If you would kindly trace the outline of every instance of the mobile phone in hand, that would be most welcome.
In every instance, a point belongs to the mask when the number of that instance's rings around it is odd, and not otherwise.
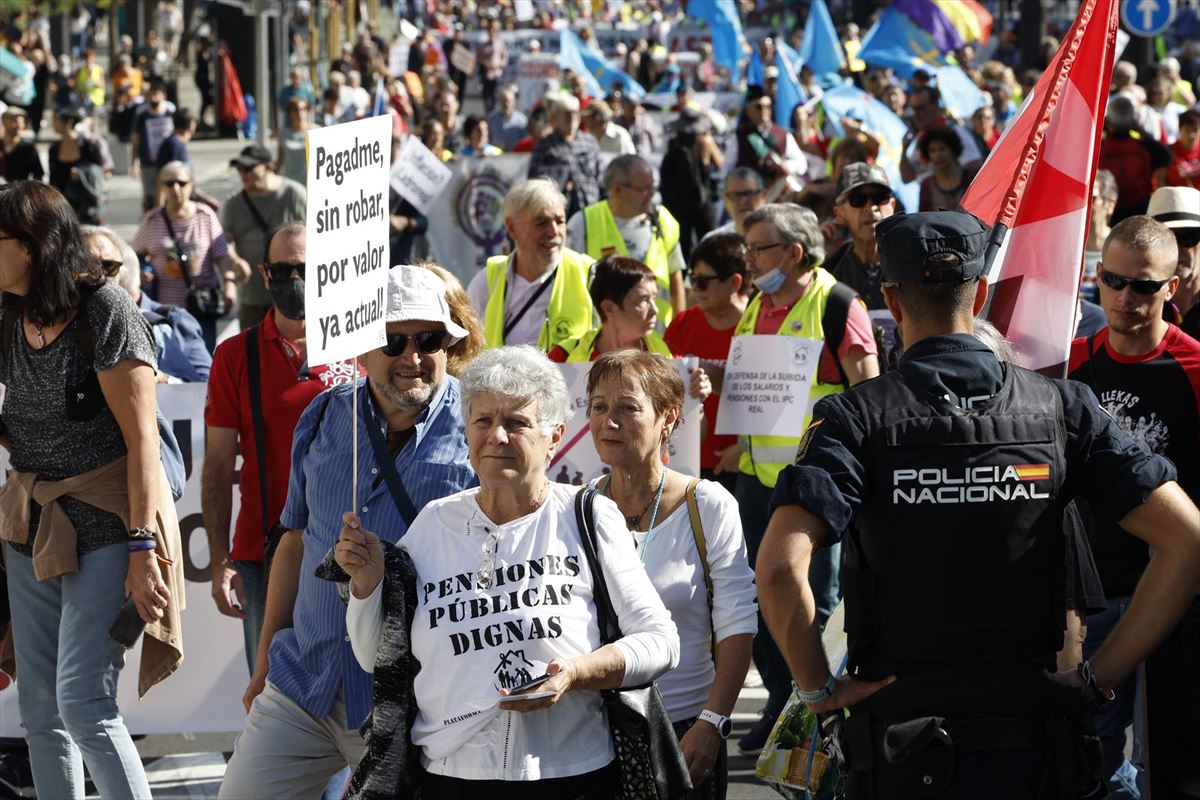
[[[146,623],[142,620],[132,596],[126,599],[109,631],[109,636],[125,648],[130,649],[134,646],[141,635]]]
[[[549,680],[551,676],[547,673],[543,674],[517,686],[513,687],[508,691],[513,695],[533,689]]]

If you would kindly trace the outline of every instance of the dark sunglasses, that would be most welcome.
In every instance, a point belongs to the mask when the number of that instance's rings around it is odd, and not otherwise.
[[[892,192],[884,190],[875,192],[861,191],[853,191],[847,195],[847,201],[850,206],[854,208],[862,208],[867,205],[882,205],[890,201],[893,197]]]
[[[1172,229],[1179,248],[1193,248],[1200,244],[1200,228],[1193,228],[1189,229]]]
[[[1102,265],[1098,265],[1098,274],[1102,282],[1111,289],[1118,292],[1124,290],[1128,285],[1134,293],[1141,295],[1152,295],[1156,293],[1172,279],[1170,278],[1160,280],[1144,279],[1130,279],[1105,270]]]
[[[719,276],[711,275],[693,275],[691,279],[692,286],[699,291],[706,291],[711,284],[722,280]]]
[[[123,261],[115,260],[100,260],[100,265],[104,274],[109,277],[116,275],[124,265]]]
[[[444,348],[447,334],[443,331],[424,331],[412,335],[393,333],[387,333],[387,344],[380,349],[385,356],[396,357],[403,355],[407,350],[409,339],[412,339],[418,351],[424,354],[432,354]]]
[[[191,181],[185,180],[165,180],[162,185],[165,187],[185,187],[189,185]]]
[[[270,282],[283,282],[289,280],[293,272],[297,272],[302,280],[305,276],[305,263],[282,262],[270,262],[265,265]]]

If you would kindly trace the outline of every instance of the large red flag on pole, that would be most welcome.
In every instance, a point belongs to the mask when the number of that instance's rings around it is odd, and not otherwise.
[[[1117,0],[1083,0],[1076,18],[1054,58],[990,154],[962,201],[962,207],[994,227],[988,253],[991,290],[986,316],[1013,344],[1024,367],[1063,377],[1075,324],[1079,282],[1108,88],[1114,60],[1118,15]]]

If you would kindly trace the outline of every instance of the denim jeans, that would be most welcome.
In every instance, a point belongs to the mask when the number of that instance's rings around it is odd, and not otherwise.
[[[242,610],[245,615],[243,622],[244,646],[247,663],[250,674],[254,673],[259,642],[263,624],[266,601],[263,563],[256,561],[238,561],[232,562],[241,579],[243,590],[244,603]]]
[[[116,701],[118,675],[125,661],[125,650],[107,634],[124,601],[124,581],[128,563],[127,546],[120,542],[81,556],[77,573],[40,581],[35,578],[32,560],[7,548],[9,592],[19,685],[19,705],[29,747],[35,785],[39,798],[84,798],[84,762],[101,796],[109,800],[151,797],[141,759],[121,719]]]
[[[1136,760],[1140,751],[1140,726],[1135,724],[1135,707],[1141,703],[1141,689],[1137,671],[1114,688],[1116,698],[1096,714],[1095,721],[1103,752],[1102,770],[1110,792],[1109,800],[1140,800],[1141,771],[1125,757],[1126,728],[1134,723],[1134,754]],[[1091,659],[1128,609],[1131,597],[1108,597],[1106,611],[1087,616],[1087,637],[1083,647],[1084,657]]]
[[[769,695],[764,714],[778,717],[791,693],[791,673],[760,612],[758,620],[759,627],[752,646],[753,659]],[[761,484],[755,476],[739,474],[735,494],[738,503],[750,564],[754,568],[759,548],[769,522],[770,501],[774,490]],[[840,600],[840,542],[831,546],[822,548],[814,553],[809,568],[809,582],[815,599],[818,625],[823,626]]]

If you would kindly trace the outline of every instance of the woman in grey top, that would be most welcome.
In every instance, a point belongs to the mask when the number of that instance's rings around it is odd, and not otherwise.
[[[159,446],[155,414],[155,357],[150,331],[129,296],[117,286],[106,284],[99,266],[84,249],[74,213],[59,192],[36,181],[18,181],[0,191],[0,342],[0,376],[8,388],[0,414],[0,440],[10,451],[15,472],[2,491],[6,495],[24,485],[31,495],[42,492],[45,508],[30,499],[14,516],[28,515],[28,526],[13,525],[0,531],[8,543],[6,555],[21,708],[38,796],[50,798],[84,798],[83,761],[104,798],[150,798],[143,767],[116,708],[116,684],[126,651],[107,635],[127,595],[146,622],[160,619],[170,597],[156,557],[154,523],[160,484]],[[78,498],[98,495],[101,477],[127,492],[128,522]],[[73,555],[78,564],[45,563],[46,547],[66,534],[66,561]],[[43,493],[67,478],[76,486],[53,500]],[[112,475],[113,463],[127,458],[124,474]]]

